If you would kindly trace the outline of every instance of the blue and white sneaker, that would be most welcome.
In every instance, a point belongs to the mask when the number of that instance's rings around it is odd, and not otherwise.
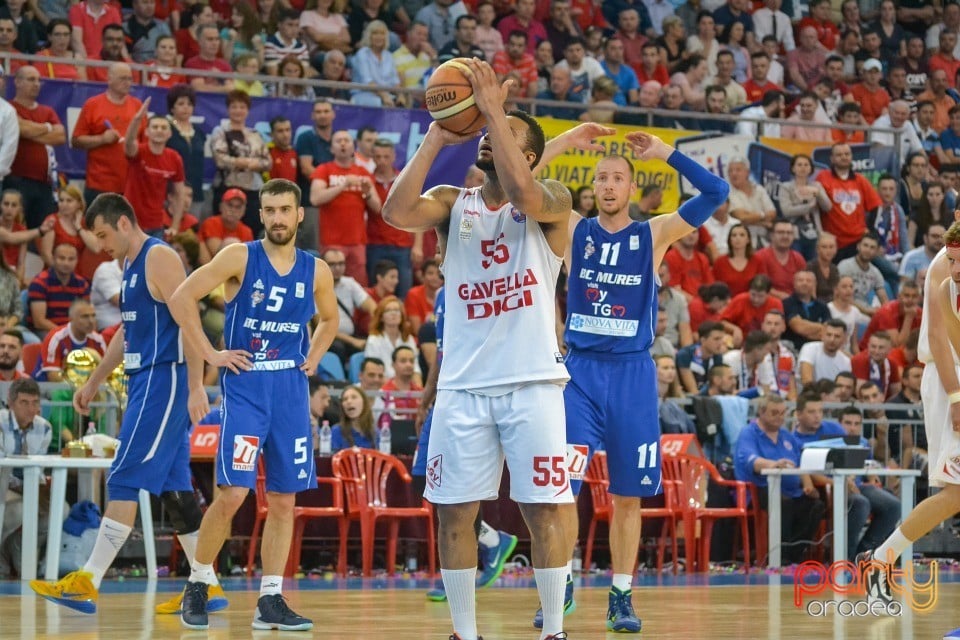
[[[477,577],[476,584],[477,588],[483,588],[489,586],[497,580],[503,572],[505,564],[518,543],[518,537],[499,530],[499,544],[494,547],[488,547],[480,546],[481,569]]]
[[[447,598],[444,586],[441,580],[437,588],[427,590],[426,595],[427,599],[433,602],[446,602]]]
[[[564,607],[563,612],[564,616],[568,615],[576,610],[576,604],[573,592],[574,590],[572,576],[568,575],[565,592],[564,601]],[[533,622],[534,627],[541,630],[543,626],[543,613],[542,608],[539,608],[536,613]]]
[[[612,586],[608,598],[608,610],[606,624],[606,628],[610,631],[625,633],[637,633],[641,631],[642,623],[635,613],[632,604],[632,590],[622,591]]]
[[[958,628],[947,632],[943,635],[943,640],[960,640],[960,628]]]

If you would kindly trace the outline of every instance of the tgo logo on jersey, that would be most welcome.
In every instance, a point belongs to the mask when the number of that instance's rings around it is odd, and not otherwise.
[[[251,352],[253,352],[255,361],[272,360],[276,359],[280,353],[278,348],[270,348],[270,340],[262,338],[258,336],[251,339],[249,346]]]
[[[610,292],[600,289],[596,284],[590,284],[585,290],[585,297],[591,304],[594,314],[606,317],[612,317],[623,318],[626,314],[626,306],[621,304],[613,305],[605,302]]]
[[[259,437],[251,436],[236,435],[234,440],[232,469],[236,471],[253,471],[256,463],[256,458],[259,448]]]
[[[567,459],[568,475],[570,480],[583,480],[589,457],[589,448],[587,445],[567,444]]]
[[[598,287],[590,286],[585,289],[585,296],[588,301],[592,302],[596,302],[606,297],[606,292],[602,292]]]
[[[442,453],[428,460],[426,470],[426,477],[427,483],[431,489],[438,489],[441,487],[442,475]]]

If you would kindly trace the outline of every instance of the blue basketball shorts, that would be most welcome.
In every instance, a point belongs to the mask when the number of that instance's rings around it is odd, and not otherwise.
[[[134,372],[128,379],[128,402],[118,437],[120,444],[107,478],[108,495],[111,500],[138,500],[139,489],[145,489],[155,496],[167,491],[192,491],[192,478],[190,468],[190,454],[187,370],[185,364],[165,363]]]
[[[564,361],[571,377],[564,391],[566,414],[568,472],[574,493],[578,493],[593,452],[601,449],[607,453],[611,494],[635,497],[653,496],[662,493],[660,450],[660,435],[656,367],[649,354],[625,357],[613,355],[571,352]]]
[[[410,472],[412,476],[426,476],[426,466],[428,446],[433,417],[433,409],[431,408],[428,413],[421,428],[412,468]]]
[[[226,372],[220,377],[223,396],[221,407],[221,434],[217,459],[217,482],[221,485],[255,488],[258,458],[262,453],[265,466],[267,491],[281,493],[293,493],[317,487],[309,410],[308,378],[298,367],[277,371],[250,371],[237,374]]]

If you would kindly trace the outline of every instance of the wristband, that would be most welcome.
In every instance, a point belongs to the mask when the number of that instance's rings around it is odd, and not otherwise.
[[[948,394],[948,400],[950,404],[960,403],[960,390],[952,393]]]

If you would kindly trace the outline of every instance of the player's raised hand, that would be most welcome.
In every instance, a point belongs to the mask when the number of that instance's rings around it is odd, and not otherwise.
[[[641,131],[635,131],[627,134],[626,139],[627,145],[638,155],[640,160],[650,160],[655,159],[666,160],[675,149],[665,143],[657,136]]]
[[[242,350],[223,350],[221,351],[215,351],[213,355],[206,360],[209,364],[218,368],[225,367],[233,373],[237,374],[241,371],[248,371],[252,369],[253,365],[251,361],[252,356],[249,352]]]
[[[205,389],[201,386],[192,388],[191,387],[188,398],[188,410],[192,424],[196,426],[210,411],[209,400]]]
[[[605,146],[595,141],[598,138],[613,135],[617,132],[614,128],[600,124],[591,122],[585,122],[562,134],[570,147],[587,151],[601,152],[605,151]]]
[[[435,121],[430,124],[426,137],[437,138],[444,146],[461,144],[475,139],[482,135],[482,130],[476,132],[465,134],[458,134],[447,130],[442,127]]]
[[[151,99],[149,96],[143,102],[140,108],[136,114],[134,119],[141,119],[147,115]]]
[[[508,79],[501,83],[498,79],[493,69],[487,62],[474,58],[465,60],[466,69],[465,74],[470,81],[474,91],[474,97],[477,108],[485,115],[503,111],[503,106],[507,99],[510,88],[514,80]]]
[[[76,412],[82,415],[89,415],[90,411],[89,405],[98,393],[98,388],[89,384],[89,382],[82,386],[74,393],[73,400],[73,407]]]

